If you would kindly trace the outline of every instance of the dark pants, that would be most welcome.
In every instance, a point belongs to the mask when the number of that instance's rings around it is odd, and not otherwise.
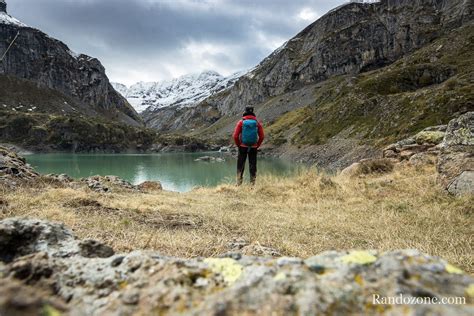
[[[245,167],[245,163],[248,155],[249,160],[250,178],[251,184],[255,184],[256,177],[257,171],[257,149],[255,148],[239,147],[238,159],[237,164],[237,184],[240,185],[242,184]]]

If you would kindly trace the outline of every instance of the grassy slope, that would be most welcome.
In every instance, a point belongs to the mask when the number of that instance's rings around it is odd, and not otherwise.
[[[72,227],[81,238],[95,238],[111,244],[118,250],[153,249],[169,255],[190,257],[195,256],[213,256],[227,251],[226,245],[234,238],[244,238],[253,244],[274,247],[285,255],[307,257],[325,250],[359,248],[391,249],[416,248],[433,255],[438,255],[470,272],[474,272],[472,222],[474,200],[470,197],[455,198],[447,195],[438,188],[435,182],[436,175],[433,167],[417,168],[403,166],[386,175],[375,175],[353,179],[336,176],[331,177],[311,171],[306,171],[293,178],[261,178],[255,188],[247,187],[239,188],[229,185],[223,185],[216,188],[201,188],[185,194],[166,192],[155,194],[143,194],[120,192],[109,194],[94,193],[84,189],[46,188],[30,189],[26,188],[15,192],[0,188],[0,196],[10,204],[0,217],[25,216],[61,221]]]
[[[383,145],[413,134],[428,126],[444,124],[461,112],[474,109],[474,25],[469,25],[450,33],[448,37],[441,38],[387,67],[355,76],[340,76],[303,89],[270,99],[256,107],[266,126],[269,141],[276,146],[285,143],[301,145],[323,144],[343,131],[344,138],[353,138],[370,145]],[[227,133],[233,123],[225,117],[203,132],[207,133]],[[291,110],[281,109],[289,106]]]
[[[9,76],[1,76],[0,77],[0,91],[9,91],[0,95],[0,142],[7,142],[28,147],[35,150],[44,150],[48,148],[55,150],[69,150],[86,151],[98,149],[115,151],[132,149],[139,145],[145,147],[151,145],[156,137],[155,132],[141,128],[137,128],[106,118],[101,114],[65,95],[49,88],[41,87],[30,81]]]
[[[40,113],[30,113],[0,110],[0,141],[24,146],[31,149],[41,151],[49,148],[50,150],[79,151],[101,150],[120,151],[131,149],[137,149],[137,145],[143,149],[153,144],[156,138],[156,133],[150,130],[132,127],[127,125],[104,120],[98,117],[94,118],[82,115],[63,115]]]

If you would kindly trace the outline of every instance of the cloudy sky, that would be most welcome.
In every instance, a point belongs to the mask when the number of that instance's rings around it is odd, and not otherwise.
[[[9,13],[29,25],[38,28],[68,44],[72,50],[99,58],[106,68],[108,76],[114,81],[130,84],[140,81],[154,81],[168,79],[189,73],[195,73],[204,70],[214,70],[224,75],[250,68],[257,64],[275,49],[330,9],[344,2],[344,0],[7,0]]]

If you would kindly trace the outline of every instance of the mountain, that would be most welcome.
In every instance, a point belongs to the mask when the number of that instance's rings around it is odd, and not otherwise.
[[[139,115],[124,98],[111,85],[99,60],[89,56],[72,52],[66,44],[53,38],[39,30],[26,25],[7,14],[6,5],[2,0],[0,8],[0,51],[4,58],[0,63],[0,141],[9,142],[18,142],[41,147],[41,144],[48,144],[61,149],[78,149],[88,150],[91,146],[96,149],[107,146],[107,140],[117,137],[111,144],[128,146],[136,141],[132,139],[124,140],[124,132],[133,135],[137,134],[130,127],[144,127],[143,122]],[[100,137],[96,141],[89,139],[90,145],[79,135],[83,133]],[[113,138],[110,134],[114,131],[118,132]],[[57,138],[63,136],[59,143]]]
[[[322,166],[340,167],[358,159],[377,154],[382,146],[397,137],[405,136],[432,124],[446,124],[449,120],[472,107],[472,84],[466,78],[472,77],[472,15],[473,1],[455,0],[383,0],[376,3],[349,3],[333,10],[306,28],[265,59],[251,71],[238,79],[232,87],[213,95],[191,108],[173,112],[166,111],[156,118],[153,126],[168,132],[179,132],[204,136],[210,139],[228,138],[245,105],[254,105],[268,132],[267,148],[279,155],[319,162]]]
[[[122,94],[139,113],[147,111],[143,116],[145,120],[150,119],[156,111],[168,107],[180,108],[193,106],[210,96],[233,85],[243,73],[236,73],[228,77],[224,77],[214,71],[206,71],[196,74],[191,74],[167,81],[155,82],[140,82],[128,87],[119,83],[112,83],[115,89]]]
[[[142,124],[141,120],[135,111],[121,95],[116,92],[110,84],[102,64],[96,59],[86,55],[74,53],[63,43],[34,28],[28,26],[7,14],[6,10],[0,13],[0,52],[5,52],[16,36],[16,39],[0,65],[0,75],[29,80],[36,83],[38,87],[50,88],[59,92],[81,104],[92,115],[97,115],[115,121],[137,126]],[[49,111],[46,107],[37,106],[36,111]],[[1,98],[8,97],[9,91],[3,91]],[[23,101],[17,98],[17,102]]]

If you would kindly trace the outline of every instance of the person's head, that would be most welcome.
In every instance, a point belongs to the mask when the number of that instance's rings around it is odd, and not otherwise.
[[[249,106],[245,108],[245,112],[244,112],[243,116],[251,115],[255,115],[254,112],[254,107]]]

